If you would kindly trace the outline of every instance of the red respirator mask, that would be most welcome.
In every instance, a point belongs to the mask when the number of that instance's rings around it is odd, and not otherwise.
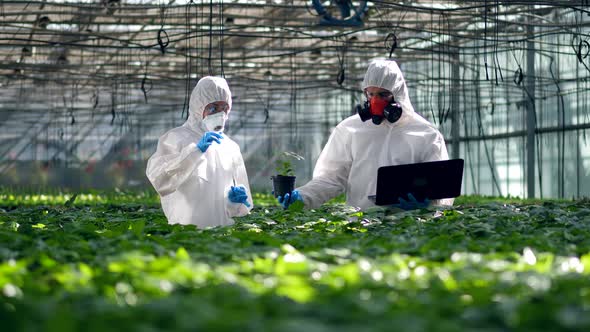
[[[359,105],[356,106],[356,111],[359,115],[362,121],[364,122],[371,119],[374,124],[378,125],[382,122],[385,117],[390,123],[393,123],[400,119],[402,113],[402,109],[400,105],[394,101],[390,102],[381,98],[374,97],[369,100],[364,102],[363,106]]]

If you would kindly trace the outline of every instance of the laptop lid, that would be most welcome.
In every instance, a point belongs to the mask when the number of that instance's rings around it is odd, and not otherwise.
[[[464,159],[447,160],[419,163],[389,166],[379,167],[377,177],[377,187],[375,201],[375,205],[389,205],[399,203],[399,197],[406,199],[408,193],[412,193],[417,200],[422,201],[426,198],[430,200],[436,199],[449,198],[460,196],[464,164]]]

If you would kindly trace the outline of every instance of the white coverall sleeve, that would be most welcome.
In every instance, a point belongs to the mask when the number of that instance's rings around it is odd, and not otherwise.
[[[307,208],[314,208],[318,207],[327,201],[346,191],[348,179],[352,163],[350,136],[343,128],[337,126],[330,136],[317,161],[314,171],[312,180],[303,186],[297,189],[302,197],[304,203]]]
[[[206,157],[197,147],[196,142],[182,142],[182,140],[178,140],[170,134],[166,134],[159,139],[156,153],[149,158],[147,165],[146,174],[155,189],[161,196],[165,196],[177,190],[189,177],[196,170],[198,176],[203,177],[206,181],[206,167],[207,161]]]
[[[425,150],[423,156],[423,162],[445,160],[449,160],[448,154],[444,140],[441,134],[437,133],[435,140]],[[446,199],[431,200],[431,205],[438,206],[452,206],[454,202],[454,198],[450,198]]]
[[[242,186],[246,189],[246,193],[248,197],[247,200],[250,206],[248,208],[245,204],[229,202],[228,196],[229,192],[226,192],[226,198],[228,201],[228,209],[229,217],[238,217],[243,216],[249,214],[249,212],[253,207],[253,202],[252,195],[250,190],[248,177],[247,173],[241,152],[240,153],[238,149],[238,153],[234,156],[233,160],[233,164],[235,165],[234,173],[233,175],[237,186]]]

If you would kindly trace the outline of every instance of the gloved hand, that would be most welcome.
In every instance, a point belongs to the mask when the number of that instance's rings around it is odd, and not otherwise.
[[[203,153],[208,149],[210,145],[214,142],[220,143],[220,139],[224,138],[223,137],[220,133],[214,132],[206,132],[198,143],[197,146]]]
[[[279,203],[286,209],[292,204],[297,201],[303,201],[303,198],[302,198],[297,190],[293,190],[290,194],[286,193],[283,198],[283,196],[278,196],[277,198]]]
[[[399,204],[393,204],[392,206],[405,210],[410,210],[424,208],[428,207],[430,204],[430,200],[426,199],[422,202],[418,201],[411,193],[408,193],[408,200],[406,200],[401,197],[399,197]]]
[[[241,203],[248,207],[250,207],[250,203],[248,201],[248,196],[246,192],[246,189],[242,186],[232,186],[228,194],[228,197],[231,203]]]

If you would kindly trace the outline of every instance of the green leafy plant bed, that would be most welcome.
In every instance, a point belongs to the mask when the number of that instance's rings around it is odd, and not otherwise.
[[[280,208],[268,194],[254,194],[256,208],[249,216],[241,218],[232,226],[202,230],[191,226],[169,225],[153,197],[138,197],[119,203],[115,193],[99,202],[85,203],[75,198],[15,205],[5,198],[0,201],[0,319],[5,331],[410,331],[590,331],[590,202],[477,203],[475,199],[446,210],[432,208],[410,212],[396,212],[379,208],[360,212],[336,200],[316,210],[291,211]]]

